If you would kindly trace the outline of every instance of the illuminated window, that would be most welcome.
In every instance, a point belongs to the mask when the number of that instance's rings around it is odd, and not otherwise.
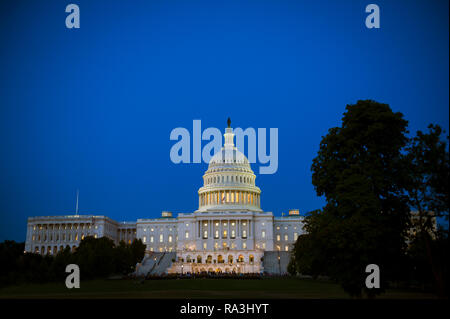
[[[205,240],[208,236],[208,233],[205,229],[203,236],[204,239],[205,237]]]
[[[185,239],[189,239],[189,233],[187,230],[185,233]]]
[[[159,239],[160,242],[163,242],[163,234],[160,234]]]
[[[287,244],[285,247],[285,251],[288,251],[289,250],[289,246]]]
[[[276,237],[278,242],[279,241],[281,240],[280,235],[277,235]]]
[[[266,247],[266,243],[264,243],[266,242],[262,243],[262,248],[265,249]]]
[[[288,241],[288,236],[286,233],[284,236],[284,240],[287,241]]]
[[[233,229],[231,232],[231,238],[235,238],[235,232]]]
[[[170,244],[172,241],[172,235],[169,235],[168,240]]]
[[[145,232],[148,230],[145,228],[142,230]]]
[[[227,230],[224,230],[223,233],[223,238],[226,238],[227,236]]]
[[[143,236],[143,243],[146,243],[147,239],[146,236]]]
[[[203,249],[206,250],[207,248],[207,243],[203,243]]]
[[[261,234],[261,237],[264,238],[266,237],[266,233],[264,229]]]
[[[219,238],[219,231],[217,230],[216,229],[214,238],[217,238],[215,239]]]
[[[246,249],[247,247],[246,242],[243,242],[243,249]]]
[[[296,241],[298,237],[298,233],[296,232],[294,232],[294,241]]]
[[[246,230],[243,230],[242,235],[243,238],[246,238],[247,236]]]

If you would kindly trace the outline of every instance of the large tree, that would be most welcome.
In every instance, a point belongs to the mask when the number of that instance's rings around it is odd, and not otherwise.
[[[405,190],[407,182],[403,155],[401,151],[407,143],[407,122],[401,113],[394,113],[388,105],[365,99],[353,105],[347,105],[340,127],[331,128],[321,142],[317,157],[312,162],[312,181],[318,195],[325,196],[327,203],[322,212],[316,212],[306,217],[306,227],[308,235],[300,237],[296,245],[296,254],[301,257],[297,262],[299,271],[316,275],[326,275],[339,282],[350,295],[359,296],[364,293],[370,296],[380,293],[384,289],[365,289],[366,268],[367,264],[377,264],[381,271],[382,288],[386,286],[386,281],[398,273],[405,247],[404,237],[409,218],[409,212]]]

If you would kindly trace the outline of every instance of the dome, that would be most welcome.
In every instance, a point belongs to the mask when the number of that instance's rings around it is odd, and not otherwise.
[[[199,211],[228,211],[232,210],[247,211],[261,211],[260,206],[260,190],[255,184],[256,177],[251,168],[248,160],[243,153],[238,150],[234,144],[234,134],[232,128],[227,126],[224,136],[224,146],[211,159],[209,163],[208,169],[203,176],[204,184],[198,191],[199,197]]]

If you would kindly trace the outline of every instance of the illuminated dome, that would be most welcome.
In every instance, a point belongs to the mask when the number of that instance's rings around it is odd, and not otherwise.
[[[260,208],[260,195],[261,191],[255,184],[255,175],[251,169],[249,162],[245,155],[236,148],[234,144],[234,134],[229,121],[224,136],[224,145],[219,152],[214,155],[211,159],[207,170],[203,176],[204,184],[198,191],[199,197],[199,211],[262,211]]]

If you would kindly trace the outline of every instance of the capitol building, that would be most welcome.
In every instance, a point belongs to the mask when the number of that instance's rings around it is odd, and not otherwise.
[[[27,226],[26,251],[43,254],[54,254],[68,246],[74,251],[84,237],[89,236],[111,238],[117,245],[121,240],[130,243],[136,238],[141,239],[146,246],[146,253],[143,261],[137,265],[137,273],[142,275],[172,273],[220,272],[225,273],[285,273],[290,257],[290,251],[298,236],[303,233],[303,218],[297,209],[290,209],[287,216],[275,217],[272,212],[266,212],[261,209],[261,190],[256,185],[256,177],[250,166],[248,159],[234,146],[234,134],[229,121],[224,136],[224,146],[211,159],[207,170],[203,176],[203,186],[198,189],[198,209],[190,213],[180,213],[175,216],[172,212],[163,212],[160,218],[146,218],[131,222],[117,222],[105,216],[89,215],[77,215],[29,217]]]

